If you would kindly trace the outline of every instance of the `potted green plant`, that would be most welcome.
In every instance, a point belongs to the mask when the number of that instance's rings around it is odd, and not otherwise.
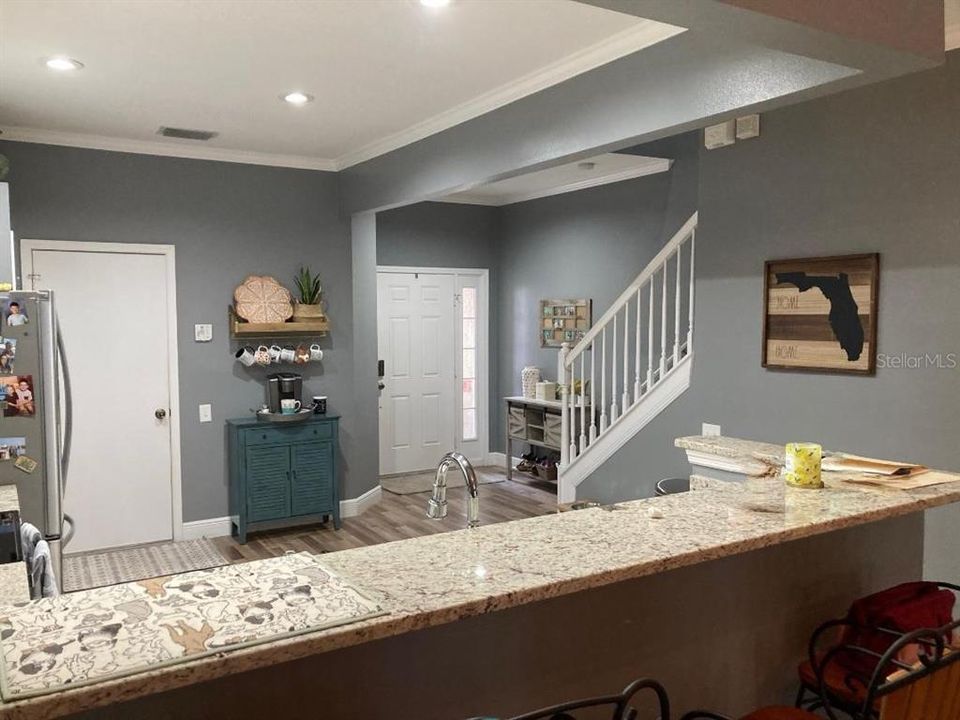
[[[293,305],[293,321],[313,320],[324,317],[321,300],[321,285],[319,275],[313,275],[308,267],[301,267],[295,278],[296,285],[299,293],[299,298]]]

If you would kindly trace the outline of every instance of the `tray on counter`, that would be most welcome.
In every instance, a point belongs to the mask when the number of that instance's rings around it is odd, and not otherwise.
[[[285,423],[298,422],[306,420],[314,414],[313,410],[309,408],[302,408],[293,414],[274,413],[262,410],[256,411],[257,419],[264,422]]]

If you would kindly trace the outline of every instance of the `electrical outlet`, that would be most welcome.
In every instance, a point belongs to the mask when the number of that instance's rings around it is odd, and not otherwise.
[[[195,342],[210,342],[212,339],[212,324],[195,324]]]
[[[199,419],[201,423],[207,423],[212,422],[212,404],[199,404]]]
[[[721,436],[721,427],[719,424],[715,424],[703,423],[702,428],[701,434],[704,436]]]

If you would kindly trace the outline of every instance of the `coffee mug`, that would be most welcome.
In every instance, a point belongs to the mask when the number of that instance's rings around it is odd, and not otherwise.
[[[279,345],[273,344],[269,349],[269,353],[270,361],[275,363],[280,362],[282,353],[282,349]]]
[[[288,399],[280,399],[281,410],[281,414],[288,415],[296,414],[301,409],[301,402],[298,400],[286,398]]]
[[[265,366],[269,365],[271,362],[271,358],[269,348],[264,345],[260,345],[254,353],[254,360],[258,365]]]
[[[298,364],[302,364],[306,363],[310,361],[310,352],[303,344],[298,345],[295,351],[295,362]]]
[[[319,345],[315,343],[310,346],[309,351],[309,356],[311,361],[318,361],[322,360],[323,356],[323,352]]]
[[[296,356],[296,352],[292,347],[286,347],[281,350],[279,358],[281,362],[294,362]]]
[[[251,366],[256,362],[254,349],[248,346],[244,346],[237,351],[235,355],[236,359],[242,364],[247,367]]]

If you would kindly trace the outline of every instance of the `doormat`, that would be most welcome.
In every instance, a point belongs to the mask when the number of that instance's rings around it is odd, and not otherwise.
[[[66,593],[197,570],[213,568],[229,564],[210,539],[202,539],[161,543],[133,548],[63,557],[63,588]]]
[[[395,494],[403,495],[427,492],[432,490],[435,477],[435,471],[427,471],[425,472],[380,478],[380,482],[382,489]],[[481,467],[474,470],[479,484],[492,484],[504,482],[506,478],[501,468]],[[451,467],[447,474],[447,488],[465,487],[466,483],[462,475],[457,468]]]

